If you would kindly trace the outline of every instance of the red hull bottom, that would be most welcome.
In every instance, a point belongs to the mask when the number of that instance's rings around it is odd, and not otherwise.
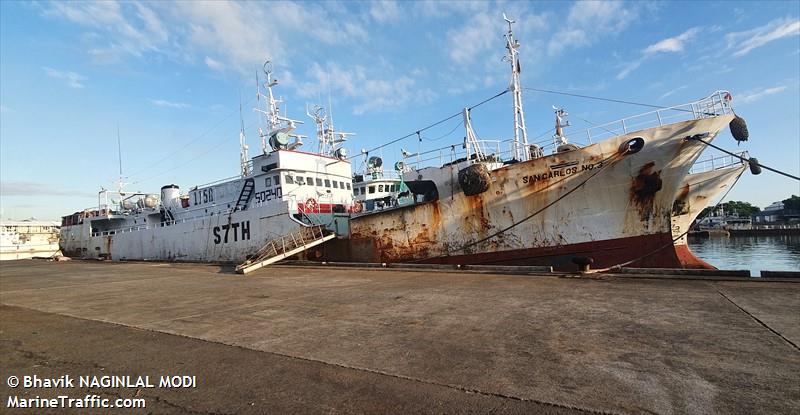
[[[687,244],[681,244],[674,247],[676,254],[681,262],[683,268],[692,269],[718,269],[705,261],[695,256],[695,255],[689,248]]]
[[[634,260],[628,267],[716,269],[714,267],[698,258],[685,245],[677,246],[673,245],[672,235],[667,233],[573,244],[553,247],[533,248],[452,256],[426,259],[417,262],[445,264],[484,264],[507,265],[538,265],[553,266],[555,270],[569,271],[576,270],[577,266],[571,261],[576,257],[588,257],[594,260],[592,268],[607,268]]]

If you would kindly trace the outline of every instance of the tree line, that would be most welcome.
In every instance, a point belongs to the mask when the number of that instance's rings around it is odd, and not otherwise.
[[[755,215],[761,211],[760,207],[755,206],[748,202],[740,201],[731,201],[723,203],[720,205],[723,209],[726,215],[737,215],[741,217],[750,217]],[[792,195],[792,196],[782,201],[785,210],[789,210],[796,211],[800,210],[800,196]],[[701,213],[699,217],[705,217],[713,207],[706,207]]]

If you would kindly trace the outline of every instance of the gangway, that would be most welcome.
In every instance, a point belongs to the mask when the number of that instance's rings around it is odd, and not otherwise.
[[[254,258],[246,261],[236,267],[236,273],[245,274],[277,262],[302,252],[336,237],[336,234],[322,226],[317,225],[305,228],[299,231],[283,235],[269,241],[262,247]]]

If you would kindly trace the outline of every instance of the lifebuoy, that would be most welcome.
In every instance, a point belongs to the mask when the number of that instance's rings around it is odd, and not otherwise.
[[[363,206],[361,201],[355,201],[354,206],[353,204],[352,210],[354,213],[358,213],[362,212],[363,208]]]
[[[317,202],[314,198],[310,198],[306,200],[304,207],[305,212],[314,212],[319,210],[319,206]]]

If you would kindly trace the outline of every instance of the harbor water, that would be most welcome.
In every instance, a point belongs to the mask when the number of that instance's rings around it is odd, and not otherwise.
[[[698,238],[692,237],[688,240],[690,249],[700,258],[720,269],[746,269],[751,271],[752,276],[760,276],[760,270],[781,271],[800,271],[800,235],[782,235],[780,236],[741,236]]]

